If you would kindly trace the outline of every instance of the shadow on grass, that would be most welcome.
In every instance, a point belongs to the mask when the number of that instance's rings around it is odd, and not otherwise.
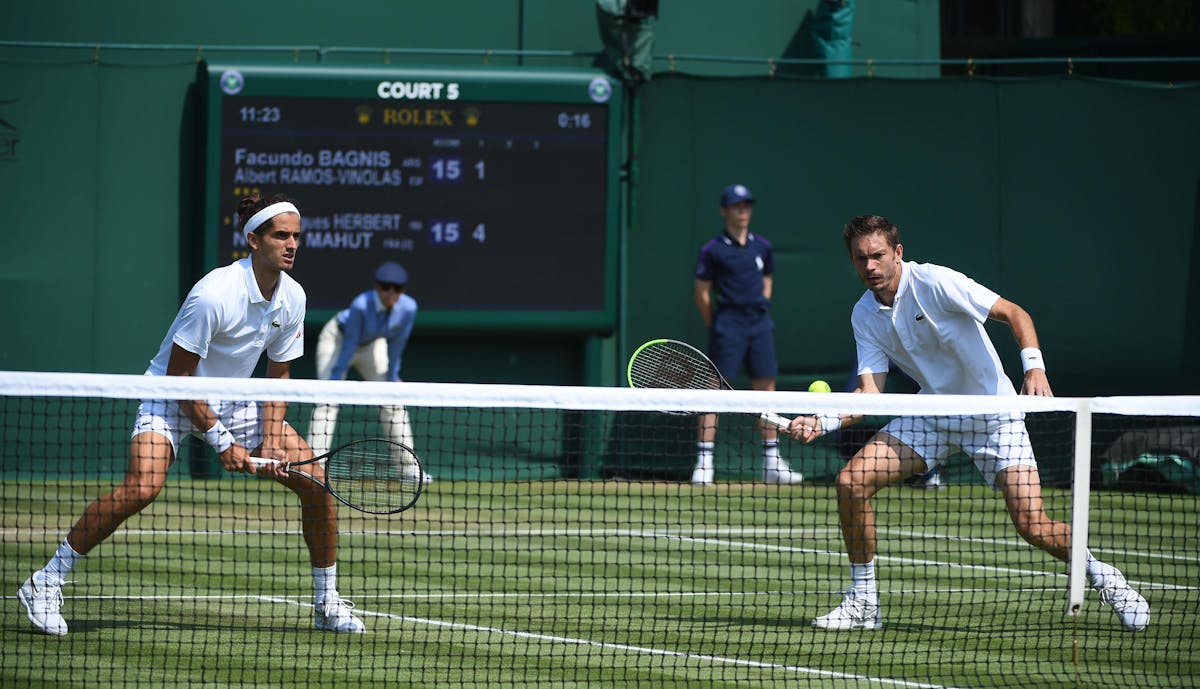
[[[21,623],[7,626],[4,631],[21,637],[70,638],[124,630],[132,633],[141,632],[147,634],[158,632],[169,632],[205,634],[222,632],[242,634],[271,634],[301,636],[319,635],[324,636],[345,636],[315,629],[308,619],[286,619],[265,623],[259,622],[250,624],[237,622],[215,623],[112,618],[92,619],[67,618],[69,633],[66,637],[57,637],[40,632],[32,624],[23,618]]]

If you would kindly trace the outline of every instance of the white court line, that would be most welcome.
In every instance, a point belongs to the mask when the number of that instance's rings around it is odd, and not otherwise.
[[[490,537],[625,536],[643,536],[649,532],[643,529],[619,528],[604,529],[600,528],[567,529],[559,528],[506,528],[416,530],[412,529],[344,530],[338,532],[343,536],[413,536],[436,537]],[[826,535],[840,534],[839,528],[734,527],[696,528],[688,527],[679,533],[695,533],[723,535],[764,536]],[[129,529],[119,529],[114,535],[164,536],[175,535],[207,536],[224,535],[298,535],[303,532],[298,529],[233,529],[211,530],[163,529]],[[36,529],[2,528],[0,534],[6,536],[25,535],[56,536],[62,533],[61,529]]]
[[[681,535],[685,533],[710,532],[705,529],[686,529],[679,533],[668,530],[609,529],[518,529],[504,528],[472,530],[397,530],[342,532],[342,536],[498,537],[571,536],[602,537],[615,536],[673,540],[751,550],[798,553],[840,558],[845,555],[840,551]],[[877,561],[952,568],[993,573],[1067,578],[1066,573],[984,565],[973,565],[957,562],[885,555],[876,555]],[[300,535],[301,531],[292,529],[227,531],[129,529],[116,532],[113,536],[171,536],[256,535]],[[935,534],[927,532],[880,529],[881,532],[916,538],[928,538],[966,542],[979,542],[1009,546],[1023,550],[1031,547],[1017,541]],[[745,530],[725,527],[713,531],[722,534],[781,535],[826,535],[839,532],[832,528],[808,529],[766,529],[751,527]],[[1195,586],[1161,584],[1140,580],[1129,580],[1136,586],[1151,589],[1186,590],[1200,589]],[[3,529],[0,534],[59,535],[48,530],[27,530]]]
[[[355,607],[356,613],[366,617],[374,617],[465,631],[516,637],[529,640],[590,647],[606,650],[676,658],[692,661],[702,661],[720,665],[731,665],[840,679],[854,680],[890,686],[909,687],[916,689],[958,689],[948,686],[824,670],[813,668],[670,650],[521,631],[372,611]],[[264,601],[309,608],[311,604],[284,598],[262,596]]]
[[[819,591],[810,590],[720,591],[676,591],[672,592],[634,591],[598,592],[594,591],[556,592],[486,592],[464,591],[372,594],[358,593],[348,597],[363,600],[405,600],[428,601],[451,600],[463,601],[493,599],[571,599],[575,600],[594,599],[642,599],[727,598],[829,595],[842,595],[844,588]],[[68,595],[64,599],[81,601],[102,600],[197,601],[250,601],[264,599],[262,594],[140,594],[90,594]],[[994,593],[998,591],[1043,593],[1057,591],[1055,587],[976,588],[893,589],[879,587],[880,594],[901,595],[939,593]],[[13,600],[19,600],[15,594],[3,598]]]

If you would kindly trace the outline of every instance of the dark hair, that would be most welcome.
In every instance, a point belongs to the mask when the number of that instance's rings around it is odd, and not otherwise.
[[[244,234],[246,222],[257,212],[271,205],[281,202],[289,202],[296,204],[292,199],[283,194],[275,194],[269,197],[264,197],[258,193],[243,198],[239,201],[236,211],[240,231]],[[254,229],[255,234],[260,235],[273,226],[273,218]]]
[[[885,217],[878,215],[862,215],[853,218],[843,227],[843,237],[846,248],[849,253],[851,244],[854,239],[878,233],[882,234],[892,249],[900,244],[899,229]]]

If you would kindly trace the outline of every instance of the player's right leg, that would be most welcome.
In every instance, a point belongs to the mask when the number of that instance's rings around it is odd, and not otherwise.
[[[173,441],[157,432],[142,432],[131,438],[130,458],[125,477],[117,488],[92,502],[85,510],[47,565],[29,577],[18,592],[18,599],[24,607],[28,618],[38,630],[51,635],[66,635],[69,627],[61,613],[63,602],[61,589],[77,561],[112,534],[124,521],[151,503],[161,490],[174,455]]]
[[[875,518],[870,500],[879,490],[925,468],[925,461],[911,448],[889,433],[880,431],[856,454],[837,475],[837,488],[839,520],[850,564],[851,582],[839,606],[829,613],[813,620],[813,627],[830,630],[877,629],[883,626],[874,571],[876,544]]]

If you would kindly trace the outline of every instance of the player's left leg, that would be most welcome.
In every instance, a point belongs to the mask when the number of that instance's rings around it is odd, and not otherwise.
[[[987,442],[980,447],[968,448],[987,481],[1003,493],[1009,516],[1021,537],[1032,545],[1065,562],[1070,559],[1071,529],[1068,523],[1052,519],[1045,510],[1040,477],[1023,421],[1003,424],[990,433]],[[1111,607],[1124,628],[1129,631],[1141,631],[1148,626],[1150,615],[1148,603],[1128,582],[1117,568],[1095,558],[1089,550],[1087,554],[1087,571],[1089,579],[1103,602]]]
[[[1004,496],[1007,511],[1014,526],[1025,541],[1062,561],[1069,560],[1070,542],[1070,524],[1052,519],[1045,510],[1039,473],[1035,466],[1015,465],[999,471],[994,478],[995,486]]]
[[[285,479],[277,480],[297,495],[301,506],[301,523],[302,533],[310,555],[314,586],[314,625],[317,629],[337,632],[360,633],[365,631],[365,625],[352,613],[353,603],[342,600],[337,590],[338,520],[335,498],[320,485],[303,477],[289,474]],[[306,441],[289,425],[284,423],[283,448],[289,461],[304,461],[314,456]],[[325,467],[321,461],[304,467],[317,479],[325,481]],[[260,444],[251,454],[258,454],[261,450]]]
[[[1036,467],[1019,465],[1006,468],[996,475],[995,485],[1004,495],[1009,516],[1024,540],[1063,561],[1068,561],[1070,556],[1071,529],[1068,523],[1052,519],[1045,511],[1039,475]],[[1124,628],[1129,631],[1142,631],[1148,626],[1150,615],[1148,603],[1127,581],[1122,573],[1115,567],[1096,559],[1089,550],[1087,554],[1087,569],[1090,582],[1104,603],[1111,607]]]

